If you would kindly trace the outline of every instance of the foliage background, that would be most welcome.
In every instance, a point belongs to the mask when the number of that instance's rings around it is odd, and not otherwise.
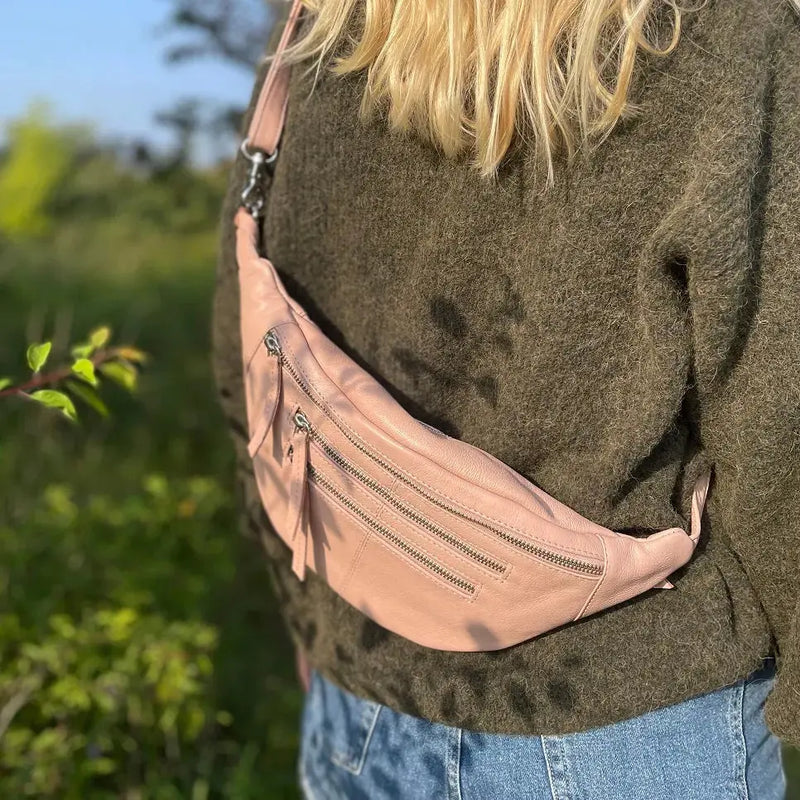
[[[128,151],[98,143],[90,128],[55,126],[41,105],[9,127],[0,165],[0,374],[24,374],[24,348],[29,341],[54,340],[53,360],[100,322],[112,325],[116,338],[153,354],[134,398],[112,387],[106,398],[115,413],[107,419],[81,414],[92,421],[78,428],[49,410],[16,399],[0,406],[0,731],[0,797],[80,798],[273,800],[296,797],[295,763],[301,700],[288,643],[271,594],[259,544],[243,536],[236,523],[232,451],[211,380],[209,327],[218,217],[229,165],[201,168],[191,165],[188,155],[192,132],[202,123],[196,106],[183,102],[163,118],[177,132],[174,151],[158,156],[139,145]],[[197,37],[171,58],[230,51],[247,67],[255,56],[252,37],[244,40],[218,16],[230,3],[175,4],[175,21]],[[795,755],[787,753],[787,769],[797,776]],[[235,107],[220,117],[235,125]],[[792,798],[800,798],[795,776]]]
[[[211,379],[209,326],[218,216],[228,165],[200,170],[170,158],[144,171],[93,141],[90,130],[53,128],[40,108],[13,127],[0,169],[0,372],[23,375],[26,342],[54,339],[53,362],[100,321],[112,323],[117,337],[152,353],[135,398],[110,386],[105,396],[114,414],[105,420],[82,408],[84,424],[78,428],[50,410],[4,397],[0,423],[0,796],[68,798],[294,798],[294,765],[300,697],[286,640],[274,606],[259,545],[240,535],[234,513],[232,452]],[[52,169],[39,169],[44,151],[52,158]],[[18,202],[5,202],[13,186]]]

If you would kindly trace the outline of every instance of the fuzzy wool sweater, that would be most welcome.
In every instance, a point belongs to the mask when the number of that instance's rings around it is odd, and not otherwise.
[[[583,516],[616,531],[639,535],[689,523],[693,482],[706,464],[715,464],[699,544],[690,562],[672,575],[673,590],[655,590],[507,649],[493,652],[446,652],[419,646],[375,624],[311,573],[300,583],[291,571],[291,553],[272,530],[258,494],[249,457],[239,341],[239,303],[232,218],[248,165],[236,161],[223,214],[214,313],[214,362],[220,396],[237,452],[243,526],[262,540],[285,623],[313,667],[345,689],[410,714],[471,730],[556,735],[611,723],[735,682],[775,655],[779,676],[767,703],[767,723],[777,735],[800,747],[800,64],[800,19],[787,0],[712,0],[685,16],[679,47],[666,58],[640,54],[631,97],[641,111],[617,126],[598,150],[570,165],[557,158],[555,187],[544,190],[545,171],[521,136],[510,151],[494,184],[479,177],[464,157],[449,159],[417,136],[392,132],[380,117],[364,125],[357,116],[365,76],[319,73],[317,84],[293,67],[287,118],[274,175],[265,180],[264,246],[289,291],[330,338],[375,377],[415,417],[494,455]],[[267,47],[273,53],[282,25],[280,19]],[[250,110],[267,71],[259,71]]]

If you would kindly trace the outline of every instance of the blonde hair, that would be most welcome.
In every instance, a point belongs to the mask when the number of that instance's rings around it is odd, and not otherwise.
[[[363,3],[357,35],[347,38],[351,49],[334,57],[329,67],[336,75],[366,70],[366,83],[360,106],[361,119],[367,120],[381,105],[386,108],[389,125],[396,130],[414,131],[452,157],[471,147],[471,164],[485,177],[494,177],[516,134],[526,139],[525,126],[530,127],[536,153],[547,164],[547,185],[554,184],[553,155],[565,151],[570,162],[580,147],[590,150],[600,144],[619,121],[640,110],[628,100],[637,53],[641,50],[660,57],[671,53],[679,41],[683,9],[677,0],[303,0],[304,12],[313,16],[303,34],[287,50],[284,57],[292,63],[312,57],[308,72],[319,69],[347,32],[353,12]],[[660,11],[668,12],[668,42],[659,46]]]

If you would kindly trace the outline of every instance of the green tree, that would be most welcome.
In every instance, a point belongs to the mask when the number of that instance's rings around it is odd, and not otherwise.
[[[39,104],[33,106],[25,117],[11,125],[8,131],[9,147],[7,157],[0,167],[0,232],[10,237],[24,238],[44,234],[51,228],[52,220],[47,211],[48,204],[67,173],[74,158],[74,147],[68,136],[54,130],[49,124],[49,116],[46,106]]]

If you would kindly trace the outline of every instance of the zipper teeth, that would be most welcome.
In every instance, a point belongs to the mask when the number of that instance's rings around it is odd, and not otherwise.
[[[383,498],[402,514],[408,517],[427,530],[482,565],[500,574],[505,573],[505,565],[482,553],[435,524],[394,496],[383,486],[360,470],[328,443],[320,433],[311,427],[309,434],[320,444],[327,456],[344,470]]]
[[[603,573],[603,566],[559,554],[508,533],[443,502],[415,483],[401,472],[383,460],[367,448],[339,424],[336,420],[332,420],[337,427],[350,443],[394,477],[406,484],[430,502],[451,514],[484,528],[510,544],[548,562],[576,571],[588,574],[599,575]],[[277,357],[299,387],[320,410],[330,419],[329,413],[282,351],[279,340],[273,329],[269,329],[264,338],[265,345],[272,355]]]
[[[331,483],[320,471],[309,464],[307,468],[310,479],[335,497],[353,513],[374,530],[401,550],[450,583],[470,594],[474,594],[476,589],[475,585],[456,575],[428,556],[408,543],[390,529],[371,517],[348,497]]]

